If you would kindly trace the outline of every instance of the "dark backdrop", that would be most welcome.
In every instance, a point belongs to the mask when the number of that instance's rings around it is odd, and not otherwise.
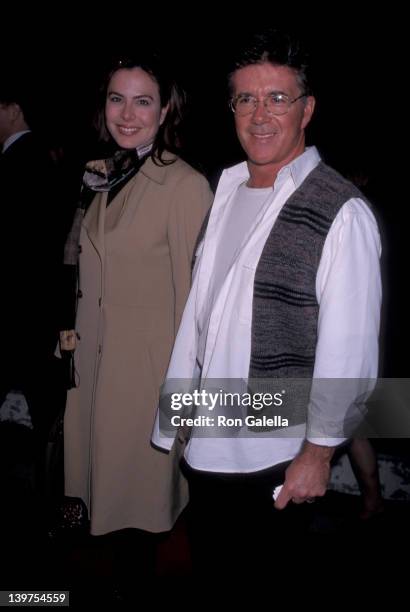
[[[162,47],[179,80],[188,92],[189,104],[185,129],[187,159],[202,170],[214,186],[222,168],[243,158],[235,137],[231,113],[228,109],[225,82],[226,68],[233,48],[251,31],[270,24],[295,30],[308,42],[316,69],[314,73],[317,107],[314,119],[308,131],[308,142],[316,144],[326,161],[349,177],[366,176],[367,183],[364,187],[380,220],[384,244],[383,270],[385,278],[385,296],[382,357],[384,375],[406,377],[409,370],[407,354],[408,339],[407,306],[404,298],[407,273],[408,198],[404,196],[406,173],[399,169],[399,160],[406,159],[404,131],[407,127],[407,74],[403,64],[406,39],[402,29],[406,19],[391,5],[378,16],[373,9],[359,15],[356,8],[336,4],[303,14],[297,6],[288,6],[286,15],[260,4],[247,6],[225,5],[230,18],[221,23],[217,14],[210,7],[198,5],[185,9],[173,5],[171,15],[160,5],[153,7],[150,14],[138,7],[108,5],[86,21],[82,10],[57,7],[45,17],[38,8],[33,20],[27,13],[10,22],[11,28],[1,26],[1,64],[13,69],[30,84],[37,113],[37,125],[52,147],[62,146],[68,170],[67,181],[73,181],[73,199],[83,163],[95,150],[90,123],[101,73],[109,56],[141,44]]]

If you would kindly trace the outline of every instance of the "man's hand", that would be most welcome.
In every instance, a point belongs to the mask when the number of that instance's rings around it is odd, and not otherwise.
[[[295,458],[287,469],[284,485],[274,505],[278,509],[284,509],[290,500],[298,504],[311,499],[325,494],[330,475],[330,460],[334,452],[334,447],[321,446],[305,441],[304,445],[301,451]]]

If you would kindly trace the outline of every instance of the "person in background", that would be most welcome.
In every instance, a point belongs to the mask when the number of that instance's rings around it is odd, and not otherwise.
[[[384,512],[384,503],[382,495],[378,463],[377,454],[372,442],[368,439],[360,437],[352,440],[347,446],[347,451],[350,463],[358,484],[361,496],[361,507],[359,511],[359,518],[364,521],[379,516]],[[373,202],[373,196],[377,200],[377,194],[372,193],[371,187],[372,183],[370,173],[363,162],[355,163],[350,160],[345,160],[350,166],[343,173],[345,177],[349,180],[357,187]],[[383,371],[383,359],[380,367]]]
[[[58,381],[58,360],[53,356],[58,336],[57,308],[58,302],[55,290],[63,251],[64,237],[61,219],[63,205],[61,200],[58,170],[51,157],[42,132],[41,116],[36,91],[39,83],[34,83],[23,67],[17,66],[2,73],[0,88],[0,198],[2,212],[2,236],[0,242],[0,276],[2,291],[0,311],[3,324],[2,339],[2,363],[0,379],[0,406],[24,406],[28,410],[21,422],[32,429],[34,437],[34,485],[37,493],[44,494],[45,447],[49,430],[58,412],[64,405],[64,392]],[[25,442],[26,449],[18,449],[18,444],[14,444],[13,455],[30,456]],[[15,415],[17,425],[19,409],[9,413]]]
[[[360,519],[365,520],[373,518],[384,512],[384,503],[381,491],[381,487],[378,466],[377,455],[370,441],[365,438],[354,438],[351,442],[348,448],[348,454],[352,469],[356,477],[360,489],[362,506],[359,515]]]

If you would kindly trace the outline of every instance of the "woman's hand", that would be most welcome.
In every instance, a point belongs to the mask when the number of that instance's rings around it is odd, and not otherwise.
[[[76,337],[75,330],[68,330],[64,331],[60,331],[60,351],[74,351],[76,347]]]

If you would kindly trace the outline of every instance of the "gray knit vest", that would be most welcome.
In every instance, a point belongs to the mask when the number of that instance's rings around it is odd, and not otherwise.
[[[311,379],[314,369],[319,307],[316,297],[316,276],[327,234],[337,214],[344,203],[353,197],[364,198],[358,189],[334,170],[321,162],[309,174],[298,189],[287,200],[274,224],[263,249],[256,271],[254,284],[251,350],[249,374],[250,387],[254,392],[281,391],[275,387],[275,378]],[[293,389],[289,381],[288,400],[286,410],[281,412],[282,416],[289,417],[289,426],[306,422],[306,413],[310,384],[303,385],[303,390]],[[262,412],[267,416],[279,413],[274,407]],[[250,381],[255,378],[271,379],[256,382],[256,386]]]

